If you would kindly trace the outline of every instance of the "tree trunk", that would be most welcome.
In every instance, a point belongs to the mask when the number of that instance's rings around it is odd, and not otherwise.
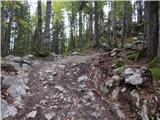
[[[41,42],[42,34],[42,15],[41,4],[41,0],[38,0],[38,27],[37,25],[38,31],[37,30],[38,34],[38,42],[42,43]]]
[[[141,24],[142,22],[142,1],[136,1],[137,3],[137,20],[138,24]]]
[[[5,49],[4,50],[5,56],[9,54],[10,48],[10,43],[11,31],[12,27],[11,29],[12,25],[13,15],[13,9],[14,1],[12,1],[12,4],[10,10],[9,21],[7,29],[5,33],[5,48],[4,46]]]
[[[83,40],[82,35],[82,25],[83,27],[82,20],[82,6],[81,8],[82,4],[82,1],[80,1],[79,14],[79,45],[80,43],[79,47],[82,47],[82,38]]]
[[[52,6],[51,5],[51,1],[49,0],[47,0],[47,4],[46,2],[47,6],[46,11],[46,15],[45,19],[46,17],[45,22],[45,27],[44,31],[45,37],[45,42],[48,43],[50,39],[50,26],[51,14],[51,10]]]
[[[158,44],[158,48],[157,55],[159,63],[160,63],[160,3],[159,1],[158,14],[159,26],[159,33]]]
[[[114,46],[117,47],[117,39],[116,41],[117,34],[116,27],[117,21],[116,16],[117,6],[117,2],[115,1],[113,1],[113,7],[114,11],[114,15],[113,19],[114,17],[113,22],[113,36],[114,42]]]
[[[1,41],[2,39],[1,44],[1,49],[2,47],[1,51],[2,49],[1,54],[4,58],[5,54],[5,48],[6,50],[5,45],[6,47],[5,42],[5,30],[4,21],[5,17],[4,12],[4,1],[1,1],[1,6],[2,4],[1,9]]]
[[[93,41],[93,25],[92,27],[93,23],[93,12],[92,9],[90,13],[89,24],[89,31],[90,37],[90,41]],[[91,2],[91,4],[92,4],[92,3]]]
[[[122,34],[121,47],[123,48],[125,40],[125,35],[126,37],[125,33],[126,35],[126,14],[125,9],[126,11],[125,7],[126,9],[126,1],[123,1],[123,6],[122,10],[123,14],[123,23],[122,30]]]
[[[94,1],[95,5],[94,13],[95,17],[94,15],[95,19],[94,29],[95,31],[93,43],[93,47],[97,47],[99,44],[98,38],[99,32],[99,24],[98,26],[99,21],[98,8],[98,1]]]
[[[147,28],[146,32],[148,33],[146,33],[147,45],[147,56],[148,60],[150,60],[154,58],[157,54],[157,50],[158,38],[158,1],[147,1],[145,2],[146,6],[146,19],[147,17],[146,26],[146,30]]]

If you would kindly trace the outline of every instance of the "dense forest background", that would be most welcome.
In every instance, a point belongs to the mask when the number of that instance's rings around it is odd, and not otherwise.
[[[21,56],[31,53],[37,56],[47,56],[53,52],[57,54],[66,54],[75,51],[83,51],[92,48],[101,48],[106,50],[117,47],[122,48],[130,47],[132,43],[137,44],[142,43],[143,46],[141,50],[144,56],[150,60],[157,56],[157,54],[160,59],[160,48],[158,44],[158,27],[159,29],[158,20],[159,17],[158,12],[159,6],[159,2],[154,1],[105,1],[49,1],[43,2],[40,0],[37,1],[37,8],[31,15],[32,7],[28,1],[1,1],[1,24],[2,26],[1,31],[1,35],[2,57],[11,54]],[[66,27],[65,23],[66,17],[68,18],[69,26]],[[108,7],[108,14],[105,14],[104,7]]]

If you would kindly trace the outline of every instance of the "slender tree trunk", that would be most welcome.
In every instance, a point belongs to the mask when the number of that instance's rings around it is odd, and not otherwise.
[[[95,21],[94,28],[95,31],[93,43],[93,47],[98,47],[99,43],[98,37],[99,35],[99,24],[98,26],[99,21],[98,8],[98,1],[94,1],[95,5],[94,13],[95,17]]]
[[[8,55],[10,51],[10,45],[11,31],[12,27],[13,13],[13,9],[14,1],[12,1],[12,4],[10,9],[10,13],[9,20],[8,27],[5,33],[5,49],[4,52],[5,50],[5,55]]]
[[[125,33],[126,35],[126,13],[125,12],[126,8],[125,10],[126,6],[126,1],[123,1],[123,6],[122,10],[123,14],[123,23],[122,30],[122,34],[121,47],[123,48],[125,40],[125,35],[126,37]]]
[[[92,9],[90,13],[89,24],[89,31],[90,37],[90,41],[93,41],[93,13]]]
[[[146,27],[147,31],[146,35],[147,43],[147,56],[148,60],[150,60],[154,58],[157,54],[157,49],[158,45],[157,47],[158,41],[158,1],[146,1],[145,3],[147,8],[146,11],[147,9],[146,13],[147,21],[146,20],[147,24],[146,22],[147,26]]]
[[[37,25],[38,31],[37,30],[38,34],[38,42],[42,43],[41,42],[42,34],[42,15],[41,4],[41,0],[38,0],[38,27]]]
[[[49,0],[47,0],[47,4],[46,2],[47,6],[46,11],[46,15],[45,19],[46,17],[45,24],[45,30],[44,28],[45,40],[47,41],[44,41],[48,43],[50,39],[50,26],[51,14],[51,10],[52,6],[51,5],[51,1]]]
[[[79,14],[79,43],[80,43],[79,47],[82,47],[82,40],[83,42],[82,38],[83,40],[82,35],[82,25],[83,27],[82,20],[82,1],[80,1]]]
[[[117,47],[117,39],[116,41],[117,35],[116,27],[117,23],[116,15],[117,7],[117,2],[115,1],[113,1],[114,13],[113,26],[113,36],[114,42],[114,46]]]
[[[159,4],[158,11],[158,15],[159,27],[159,33],[158,44],[158,48],[157,55],[159,63],[160,63],[160,1]]]
[[[137,3],[137,21],[140,25],[142,22],[142,1],[136,1]]]
[[[1,51],[2,49],[1,54],[4,58],[5,54],[5,48],[6,50],[5,45],[6,47],[5,42],[5,37],[4,39],[5,35],[5,30],[4,21],[5,17],[4,12],[4,1],[1,1],[1,6],[2,4],[1,9],[1,49],[2,47]]]

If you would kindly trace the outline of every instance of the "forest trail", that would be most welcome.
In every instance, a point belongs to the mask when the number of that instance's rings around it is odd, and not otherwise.
[[[28,87],[29,85],[29,95],[25,99],[25,105],[21,111],[15,116],[16,120],[54,120],[119,120],[119,118],[114,110],[110,105],[103,101],[102,101],[100,96],[96,95],[94,91],[89,87],[88,83],[89,79],[88,74],[89,64],[89,60],[96,58],[99,53],[94,55],[82,56],[72,56],[68,58],[60,60],[55,61],[39,60],[34,61],[32,69],[29,76],[30,81]],[[31,111],[33,118],[27,117]]]

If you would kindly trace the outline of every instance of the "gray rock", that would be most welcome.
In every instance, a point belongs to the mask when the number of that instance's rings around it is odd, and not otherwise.
[[[140,102],[140,98],[139,95],[136,91],[135,89],[131,91],[130,95],[136,98],[137,99],[136,101],[136,105],[139,109]]]
[[[66,93],[66,91],[63,87],[59,86],[55,86],[55,89],[59,90],[61,92]]]
[[[134,74],[125,79],[125,82],[128,83],[132,84],[133,85],[141,85],[143,81],[143,79],[142,79],[140,74]]]
[[[38,111],[30,111],[32,112],[28,113],[27,118],[34,118],[36,116],[37,112]]]
[[[62,65],[58,65],[58,68],[63,69],[67,66],[60,64]]]
[[[34,59],[35,58],[34,55],[30,54],[26,55],[23,57],[23,60]]]
[[[2,99],[1,100],[1,113],[2,117],[1,115],[2,119],[5,118],[9,117],[10,116],[15,116],[17,114],[17,110],[14,106],[10,106],[7,102],[6,100]]]
[[[92,115],[91,116],[95,118],[98,118],[99,114],[98,116],[98,113],[94,112],[90,114]]]
[[[52,113],[48,113],[44,115],[47,120],[50,120],[56,115],[53,111]]]
[[[31,66],[26,64],[23,64],[22,66],[22,70],[25,71],[27,71],[31,69]]]
[[[109,79],[105,84],[107,88],[108,87],[109,88],[113,86],[113,79]]]
[[[15,98],[19,96],[26,96],[26,92],[24,88],[21,86],[15,85],[11,85],[11,87],[7,90],[10,94],[11,96]]]
[[[115,98],[113,99],[117,98],[118,94],[120,90],[120,88],[118,86],[117,88],[113,90],[112,94],[112,98]]]
[[[40,104],[45,105],[47,102],[47,100],[42,100],[41,99]]]
[[[122,73],[122,75],[125,79],[125,83],[128,83],[134,85],[141,85],[143,82],[142,74],[143,70],[140,68],[136,68],[134,69],[130,68],[126,68]]]
[[[80,54],[76,51],[71,54],[73,55],[78,55]]]
[[[101,93],[105,95],[108,94],[109,90],[106,86],[100,86],[100,89]]]
[[[145,100],[144,99],[143,104],[141,111],[141,114],[142,120],[149,120],[149,118],[147,114],[147,100]]]
[[[78,82],[83,82],[81,81],[87,80],[88,77],[84,75],[78,78]]]
[[[123,112],[119,109],[119,104],[115,104],[114,106],[116,110],[117,114],[121,119],[125,120],[125,116]]]
[[[15,84],[16,80],[15,81],[16,78],[12,76],[8,75],[10,76],[3,76],[4,79],[2,81],[2,85],[11,86],[11,85]]]
[[[12,62],[18,62],[22,60],[22,58],[17,56],[9,55],[10,56],[6,56],[5,59]]]

